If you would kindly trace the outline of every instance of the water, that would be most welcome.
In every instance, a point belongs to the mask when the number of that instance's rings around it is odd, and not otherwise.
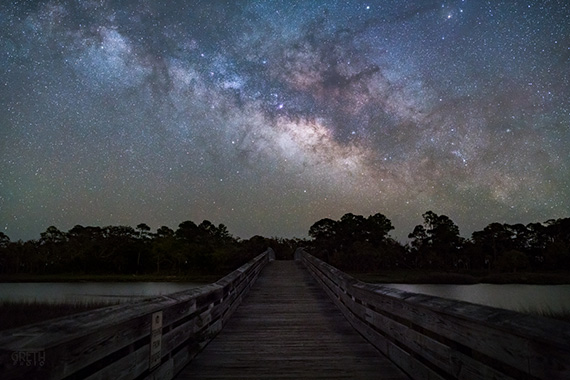
[[[47,302],[51,303],[126,302],[150,296],[164,295],[205,285],[196,283],[146,282],[127,283],[121,282],[87,282],[85,283],[0,283],[0,302],[7,301]],[[391,287],[406,291],[425,294],[518,311],[570,311],[570,285],[532,285],[510,284],[505,285],[483,284],[468,285],[386,284]]]
[[[558,312],[570,311],[570,285],[535,285],[513,284],[498,285],[494,284],[457,285],[405,284],[385,284],[391,287],[410,292],[426,294],[446,298],[517,311],[535,311]]]
[[[164,295],[201,286],[205,284],[193,283],[149,282],[123,283],[119,282],[87,282],[85,283],[0,283],[0,301],[15,301],[61,303],[120,302],[127,302],[151,296]]]

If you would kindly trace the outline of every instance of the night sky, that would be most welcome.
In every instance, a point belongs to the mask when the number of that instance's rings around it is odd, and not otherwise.
[[[13,239],[36,239],[51,224],[65,231],[76,225],[148,225],[154,230],[164,224],[174,229],[183,221],[223,223],[234,236],[305,237],[311,224],[323,218],[338,219],[347,212],[366,216],[380,212],[391,219],[396,229],[391,236],[403,241],[428,210],[451,217],[465,237],[493,222],[526,223],[570,216],[570,4],[566,1],[431,1],[427,0],[377,1],[3,1],[0,6],[0,230]]]

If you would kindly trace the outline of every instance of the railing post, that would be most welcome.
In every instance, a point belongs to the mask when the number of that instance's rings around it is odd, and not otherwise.
[[[302,250],[297,250],[294,255],[301,258],[305,266],[357,331],[414,379],[438,379],[443,380],[452,378],[484,380],[489,378],[543,380],[570,379],[570,330],[567,323],[470,303],[405,292],[382,285],[363,283]]]
[[[159,365],[160,365],[161,361],[162,334],[162,322],[163,312],[159,311],[151,314],[151,327],[150,350],[150,358],[149,369],[152,370]]]
[[[297,261],[301,261],[302,259],[303,248],[297,248],[295,251],[294,256],[294,260]]]
[[[0,331],[0,378],[60,379],[69,378],[115,378],[119,373],[123,379],[171,379],[219,332],[243,299],[263,268],[276,253],[269,249],[214,283],[190,290],[154,297],[129,304],[107,307],[23,327],[17,330]]]
[[[272,248],[268,248],[267,251],[268,255],[268,259],[269,261],[273,261],[277,258],[276,257],[274,250]]]

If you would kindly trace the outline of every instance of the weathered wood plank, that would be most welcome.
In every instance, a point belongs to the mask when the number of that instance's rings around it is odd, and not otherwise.
[[[384,286],[362,283],[333,267],[305,253],[298,253],[299,257],[355,327],[379,349],[407,370],[419,362],[445,377],[483,380],[488,378],[505,379],[570,379],[570,325],[566,323],[494,308],[418,294],[404,292]],[[407,353],[412,358],[417,359],[411,367],[404,364],[394,354],[394,348]],[[421,374],[414,370],[409,373],[420,378],[432,378],[434,374]]]
[[[363,319],[354,312],[354,308],[360,306],[345,291],[342,287],[342,281],[334,281],[330,276],[326,276],[321,272],[314,273],[316,279],[353,327],[381,352],[386,354],[390,359],[407,373],[411,378],[416,379],[445,380],[446,379],[422,363],[414,356],[408,352],[403,350],[390,338],[378,333],[376,328],[365,323],[363,323]]]
[[[209,340],[218,332],[256,278],[269,260],[267,251],[217,282],[200,288],[148,299],[135,303],[104,308],[0,333],[0,378],[54,379],[71,378],[119,378],[132,379],[141,376],[147,378],[170,378]],[[161,312],[158,343],[157,360],[150,362],[151,320],[155,312]],[[38,363],[27,364],[27,358],[38,356]]]
[[[292,261],[275,261],[268,265],[240,306],[219,335],[202,352],[196,356],[177,378],[182,379],[217,379],[230,378],[234,379],[277,378],[302,379],[315,378],[338,379],[346,378],[373,379],[407,379],[408,377],[356,332],[301,265]]]

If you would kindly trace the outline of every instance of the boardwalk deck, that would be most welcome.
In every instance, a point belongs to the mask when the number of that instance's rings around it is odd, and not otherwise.
[[[307,379],[312,378],[335,379],[409,379],[406,375],[354,330],[300,262],[291,261],[272,261],[263,271],[247,297],[218,336],[179,374],[178,379],[251,379],[255,378],[270,379]]]

